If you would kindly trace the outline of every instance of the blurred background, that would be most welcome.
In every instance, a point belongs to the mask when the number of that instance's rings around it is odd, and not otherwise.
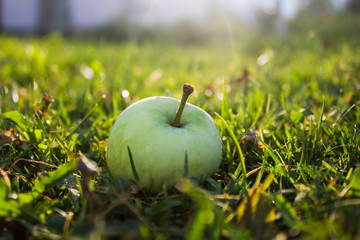
[[[202,105],[207,105],[207,99],[216,95],[221,100],[221,82],[229,83],[229,89],[243,89],[242,83],[252,86],[262,86],[276,96],[283,90],[289,97],[303,87],[305,82],[312,83],[314,79],[324,79],[317,67],[323,66],[330,80],[337,74],[325,69],[334,63],[325,64],[326,59],[333,53],[339,67],[347,66],[344,61],[349,61],[359,47],[360,31],[360,0],[171,0],[0,0],[0,81],[0,91],[10,99],[10,93],[17,93],[24,100],[28,87],[34,85],[38,92],[46,91],[51,95],[60,96],[64,94],[75,99],[83,94],[88,95],[90,100],[94,96],[108,96],[110,99],[119,92],[123,92],[126,99],[134,99],[158,94],[174,96],[183,82],[187,81],[196,84],[200,93],[206,93]],[[323,88],[325,94],[342,90],[336,79],[327,88]],[[11,98],[15,104],[19,101],[19,97],[15,94]],[[348,66],[355,69],[359,68],[355,61]],[[314,64],[312,59],[317,56],[319,63]],[[356,74],[346,79],[356,78]],[[6,105],[4,100],[0,107]],[[215,95],[215,89],[220,93]]]
[[[65,36],[93,38],[110,41],[125,41],[129,40],[144,41],[173,41],[184,44],[198,44],[207,41],[217,41],[221,40],[230,41],[251,41],[252,44],[260,36],[268,37],[276,35],[285,38],[296,33],[304,33],[310,36],[318,35],[325,44],[331,45],[333,41],[347,40],[356,42],[360,32],[359,27],[360,1],[356,0],[228,0],[224,1],[212,0],[199,0],[195,1],[187,0],[176,1],[156,0],[104,0],[100,1],[92,0],[0,0],[0,29],[2,33],[26,36],[42,35],[54,32],[59,32]]]

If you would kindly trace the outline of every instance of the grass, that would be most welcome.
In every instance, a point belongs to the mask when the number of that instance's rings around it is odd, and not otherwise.
[[[42,239],[66,237],[80,239],[116,238],[133,239],[237,239],[259,238],[352,239],[359,237],[360,201],[360,144],[359,126],[360,118],[360,48],[344,43],[332,48],[325,48],[318,39],[304,37],[304,45],[298,43],[297,47],[285,44],[280,47],[270,46],[253,54],[242,47],[237,48],[214,44],[186,47],[173,44],[166,45],[128,42],[122,44],[72,40],[53,35],[39,39],[20,39],[0,36],[0,120],[0,160],[1,164],[0,195],[0,236],[7,239],[33,237]],[[185,178],[175,188],[162,190],[157,194],[152,194],[121,179],[112,179],[106,168],[106,143],[112,126],[119,113],[138,99],[158,95],[181,98],[181,86],[186,81],[196,86],[196,93],[188,100],[210,113],[218,127],[223,141],[223,158],[217,173],[201,183]]]

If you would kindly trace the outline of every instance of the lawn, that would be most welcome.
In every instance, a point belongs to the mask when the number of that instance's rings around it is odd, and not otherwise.
[[[247,49],[245,45],[215,43],[187,46],[170,43],[108,42],[62,38],[56,34],[45,37],[25,39],[0,36],[0,236],[6,239],[22,239],[32,237],[42,239],[67,237],[77,239],[258,239],[262,238],[349,239],[359,238],[360,212],[360,128],[360,47],[345,43],[328,46],[315,36],[302,36],[301,40]],[[126,107],[140,99],[152,96],[181,97],[181,86],[186,82],[193,84],[197,90],[188,101],[203,109],[213,117],[222,138],[222,160],[218,171],[206,180],[182,179],[173,187],[163,189],[155,193],[139,187],[135,183],[110,177],[106,163],[106,146],[111,128],[117,117]]]

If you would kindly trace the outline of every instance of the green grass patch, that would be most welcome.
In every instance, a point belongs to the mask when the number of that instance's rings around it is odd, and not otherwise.
[[[66,237],[95,238],[164,239],[236,239],[285,237],[289,238],[350,239],[359,238],[360,200],[359,174],[360,152],[360,49],[343,43],[335,48],[325,48],[317,39],[306,39],[306,47],[299,44],[294,48],[292,44],[258,50],[256,54],[245,51],[243,46],[236,48],[227,45],[211,44],[186,46],[128,42],[119,44],[94,41],[70,40],[54,35],[39,39],[20,39],[0,36],[0,237],[62,238]],[[183,82],[194,84],[196,92],[188,101],[202,108],[212,116],[219,129],[223,144],[222,160],[218,172],[204,181],[198,182],[185,178],[172,189],[163,188],[156,195],[122,179],[114,179],[109,175],[106,164],[106,144],[111,128],[119,113],[132,103],[146,97],[158,95],[180,98]],[[188,159],[185,155],[184,166],[186,171]],[[100,168],[91,168],[95,164]]]

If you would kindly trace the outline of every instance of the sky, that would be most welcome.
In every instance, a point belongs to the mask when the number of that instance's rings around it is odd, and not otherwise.
[[[273,13],[278,5],[280,15],[284,18],[290,18],[295,15],[299,7],[304,0],[101,0],[67,0],[71,11],[71,20],[75,28],[89,28],[104,24],[115,19],[125,13],[134,21],[143,25],[154,26],[157,24],[169,25],[185,19],[205,19],[215,12],[219,15],[226,17],[229,12],[241,19],[250,22],[254,20],[255,13],[260,9],[269,14]],[[40,0],[2,0],[3,6],[3,24],[7,27],[20,29],[35,26],[37,19],[37,7]],[[338,5],[342,5],[347,0],[331,0]]]
[[[239,15],[245,19],[252,19],[256,8],[260,9],[267,13],[272,13],[276,7],[278,1],[280,5],[280,12],[283,16],[288,18],[294,16],[299,6],[299,0],[242,0],[225,0],[224,3],[225,8]]]
[[[279,3],[279,10],[281,15],[286,18],[290,18],[295,15],[299,6],[299,0],[222,0],[195,0],[197,1],[189,0],[174,1],[164,0],[137,0],[133,7],[137,10],[137,14],[133,15],[135,20],[141,21],[144,25],[171,24],[178,20],[190,18],[199,19],[207,17],[209,12],[209,6],[216,7],[218,11],[222,11],[225,16],[227,11],[228,12],[232,13],[243,20],[248,21],[253,20],[256,10],[260,9],[269,14],[273,13],[276,8],[276,4]]]

